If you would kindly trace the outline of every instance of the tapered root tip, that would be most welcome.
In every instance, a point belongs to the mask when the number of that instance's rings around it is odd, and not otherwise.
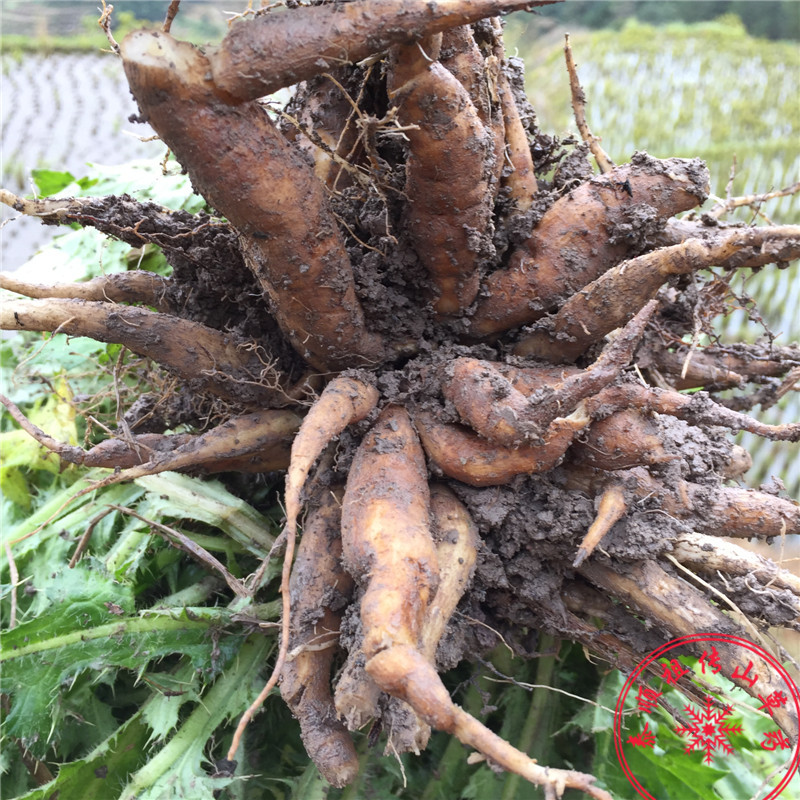
[[[576,556],[571,566],[576,569],[580,567],[583,562],[585,561],[589,554],[589,550],[584,547],[580,547],[577,552]]]

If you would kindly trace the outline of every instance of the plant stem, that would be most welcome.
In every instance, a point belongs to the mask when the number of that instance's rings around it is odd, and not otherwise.
[[[518,749],[530,755],[536,740],[538,745],[537,750],[541,749],[546,733],[540,729],[550,709],[552,694],[547,688],[535,688],[532,693],[530,704],[527,716],[517,744]],[[555,655],[539,658],[534,682],[541,687],[550,686],[555,669],[556,659]],[[515,800],[522,779],[520,775],[511,773],[506,776],[504,783],[501,800]],[[539,646],[540,651],[546,652],[554,647],[556,643],[554,638],[547,634],[541,634]]]

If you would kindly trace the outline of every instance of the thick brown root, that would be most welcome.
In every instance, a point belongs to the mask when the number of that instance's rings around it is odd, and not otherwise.
[[[364,651],[367,661],[385,647],[402,642],[418,648],[423,619],[438,582],[439,568],[429,526],[429,493],[424,455],[407,413],[401,407],[389,406],[361,443],[349,473],[342,514],[343,556],[349,572],[367,585],[361,604],[361,617],[364,630]]]
[[[736,387],[746,382],[762,383],[773,377],[780,377],[800,366],[800,347],[773,347],[769,351],[750,345],[736,345],[733,353],[730,349],[712,346],[692,351],[684,345],[668,351],[662,344],[646,342],[637,353],[637,363],[642,370],[655,370],[662,383],[666,380],[671,387],[677,390],[701,387],[711,390],[719,390]]]
[[[704,200],[708,189],[708,170],[697,160],[668,159],[660,161],[639,153],[631,162],[590,180],[559,200],[550,208],[532,234],[526,245],[513,253],[508,267],[493,273],[484,281],[485,295],[479,300],[475,314],[470,321],[470,334],[477,338],[489,336],[538,319],[630,254],[631,242],[624,230],[645,225],[655,226],[674,214],[693,207]]]
[[[341,613],[352,591],[352,580],[341,567],[340,510],[340,496],[328,491],[319,493],[317,503],[308,514],[292,572],[290,587],[292,614],[289,654],[282,673],[280,686],[282,697],[299,721],[305,749],[325,779],[335,787],[342,787],[352,782],[358,774],[359,761],[350,734],[337,717],[330,688],[330,672],[337,646]]]
[[[378,392],[373,386],[355,378],[344,376],[339,376],[330,382],[304,419],[299,432],[292,443],[291,460],[286,479],[285,507],[286,511],[286,528],[290,537],[294,536],[301,507],[301,494],[312,467],[327,445],[349,425],[365,418],[377,404]]]
[[[640,466],[651,466],[668,462],[680,458],[679,454],[668,454],[662,443],[659,430],[653,421],[636,409],[626,409],[612,414],[604,419],[594,421],[573,445],[570,450],[570,460],[604,470],[620,470]]]
[[[254,100],[347,62],[357,62],[394,44],[412,43],[432,34],[488,17],[524,8],[550,4],[555,0],[439,0],[435,3],[411,4],[406,0],[359,0],[350,3],[325,7],[301,7],[286,13],[269,13],[234,27],[218,48],[208,49],[214,83],[237,100]]]
[[[590,414],[597,414],[615,409],[635,408],[677,417],[695,425],[721,426],[736,431],[746,431],[765,438],[778,441],[800,441],[800,423],[786,423],[778,425],[770,425],[716,403],[704,391],[686,395],[676,391],[658,389],[630,383],[609,387],[599,392],[585,403]]]
[[[439,581],[437,590],[428,608],[423,624],[420,650],[432,665],[436,666],[436,649],[450,619],[471,581],[480,542],[478,530],[467,509],[445,485],[435,484],[430,488],[431,496],[430,500],[439,569]]]
[[[186,211],[168,209],[152,202],[138,201],[127,195],[100,197],[27,199],[0,188],[0,200],[23,214],[38,217],[45,226],[76,223],[84,227],[90,227],[137,248],[149,244],[158,245],[171,265],[191,275],[200,265],[217,260],[237,269],[243,262],[232,231],[228,222],[210,217],[206,214],[192,214]],[[106,299],[86,297],[82,299]]]
[[[399,106],[398,115],[411,146],[406,168],[406,194],[409,199],[406,223],[412,245],[429,273],[435,290],[434,309],[441,315],[457,314],[473,302],[479,289],[479,262],[486,243],[481,247],[481,233],[489,228],[497,185],[491,186],[495,157],[494,137],[485,127],[467,90],[451,72],[436,60],[440,42],[433,38],[418,43],[395,47],[392,52],[387,86],[390,98]],[[476,174],[474,167],[476,155],[483,168]],[[433,106],[428,100],[434,93],[439,101]]]
[[[277,386],[277,374],[256,355],[251,342],[188,320],[139,308],[119,306],[103,302],[51,298],[8,302],[0,308],[0,328],[7,330],[49,331],[74,336],[86,336],[98,341],[122,344],[136,354],[150,358],[199,389],[239,403],[264,407],[286,405],[292,402],[284,390]]]
[[[800,258],[800,225],[725,230],[713,240],[692,239],[671,247],[660,249],[621,263],[588,284],[566,301],[546,328],[524,338],[513,348],[516,355],[541,357],[547,360],[563,362],[573,361],[607,333],[625,324],[639,307],[655,296],[661,286],[672,276],[685,274],[713,266],[736,267],[742,265],[760,266],[772,262]]]
[[[672,543],[672,555],[682,564],[690,566],[694,571],[715,575],[719,572],[735,576],[749,576],[761,586],[767,586],[778,590],[786,589],[800,599],[800,576],[782,568],[772,560],[720,538],[692,532],[680,534]],[[797,620],[800,624],[800,601],[797,605]]]
[[[519,213],[523,213],[530,208],[533,198],[538,193],[538,188],[530,146],[508,78],[501,69],[498,79],[498,90],[504,123],[505,145],[504,157],[507,161],[506,166],[510,168],[507,175],[503,175],[502,186],[508,189],[509,195]]]
[[[6,273],[0,273],[0,288],[35,299],[55,298],[118,303],[125,302],[142,304],[155,307],[159,312],[175,311],[172,305],[167,298],[167,290],[170,284],[170,280],[159,275],[144,271],[131,271],[100,276],[82,283],[63,283],[48,285],[28,283]]]
[[[580,402],[597,393],[615,379],[630,360],[649,320],[657,308],[654,300],[644,307],[603,351],[594,364],[586,370],[564,375],[562,380],[554,384],[547,380],[553,373],[546,371],[541,386],[528,398],[489,363],[467,358],[455,359],[452,368],[452,378],[443,385],[444,395],[452,401],[462,420],[491,442],[509,447],[546,440],[550,437],[550,425],[576,411]]]
[[[469,485],[478,487],[506,484],[518,475],[545,472],[558,464],[574,438],[576,431],[585,428],[591,419],[579,410],[569,417],[551,425],[548,438],[543,444],[534,446],[504,447],[493,444],[466,427],[438,422],[430,412],[415,411],[414,418],[425,451],[432,463],[444,474]]]
[[[0,401],[19,424],[40,444],[55,453],[65,462],[82,466],[129,470],[117,474],[117,480],[129,480],[166,471],[189,471],[207,474],[226,471],[259,472],[282,470],[288,468],[290,447],[302,419],[288,410],[267,410],[234,418],[201,435],[181,434],[170,435],[150,434],[133,435],[125,439],[108,439],[88,450],[57,441],[29,422],[15,405],[1,394]]]
[[[352,176],[358,169],[348,164],[348,155],[352,156],[354,150],[358,145],[359,134],[353,106],[338,78],[345,79],[344,70],[333,70],[331,74],[320,75],[296,88],[292,108],[299,105],[300,115],[296,123],[300,130],[289,128],[286,132],[300,150],[313,161],[315,174],[320,182],[334,190],[341,190],[350,185]]]
[[[596,563],[584,564],[579,571],[601,589],[632,605],[646,619],[661,626],[672,638],[707,632],[749,639],[748,632],[732,619],[714,607],[700,591],[681,579],[669,574],[655,562],[649,561],[627,566],[624,574]],[[721,640],[715,643],[724,675],[754,697],[761,693],[765,697],[773,691],[786,689],[775,670],[755,652],[744,650],[740,645]],[[772,710],[774,719],[789,737],[794,739],[798,732],[798,718],[792,703]],[[758,675],[757,689],[745,678],[737,677],[741,675]]]
[[[565,472],[566,488],[582,491],[590,495],[603,491],[610,478],[622,482],[631,496],[648,504],[655,513],[665,513],[685,522],[692,529],[701,533],[739,538],[765,538],[800,533],[800,504],[755,490],[736,487],[704,486],[680,480],[667,486],[642,467],[611,473],[574,464]]]
[[[324,188],[305,159],[275,127],[262,107],[254,102],[231,106],[232,98],[212,83],[209,61],[198,48],[164,34],[142,31],[129,35],[121,45],[124,67],[133,93],[144,115],[181,162],[204,197],[229,219],[241,236],[240,243],[247,263],[271,301],[274,316],[298,353],[319,370],[380,361],[383,350],[378,337],[366,332],[363,313],[355,294],[352,270],[337,223],[328,208]]]

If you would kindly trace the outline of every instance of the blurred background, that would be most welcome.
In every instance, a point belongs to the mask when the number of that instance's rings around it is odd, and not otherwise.
[[[785,188],[800,179],[800,47],[800,2],[713,1],[709,2],[571,1],[527,14],[510,15],[507,25],[507,50],[525,60],[528,92],[543,131],[565,135],[575,130],[563,57],[563,34],[569,31],[581,81],[588,99],[587,116],[591,128],[616,163],[627,161],[637,148],[659,157],[696,155],[708,161],[715,196],[724,197],[734,162],[733,196]],[[166,149],[158,142],[141,141],[149,129],[127,121],[135,111],[118,59],[107,51],[106,38],[98,26],[98,0],[2,0],[2,106],[0,110],[2,185],[17,193],[32,194],[31,168],[67,170],[80,179],[89,163],[118,164],[137,159],[162,159]],[[744,272],[732,282],[736,294],[753,296],[779,344],[800,340],[800,268],[796,264],[782,272],[770,267],[755,275]],[[217,40],[226,32],[228,20],[246,6],[243,0],[183,0],[172,32],[198,43]],[[775,475],[783,480],[791,497],[800,497],[800,446],[767,442],[746,435],[741,438],[756,460],[748,481],[754,486]],[[59,231],[30,219],[15,219],[0,230],[0,262],[4,271],[18,268]],[[113,29],[116,38],[141,25],[161,25],[167,0],[119,0],[114,4]],[[723,339],[754,341],[765,332],[743,309],[729,315],[721,332]],[[761,211],[776,224],[800,222],[800,195],[767,202]],[[769,422],[800,418],[800,397],[796,391],[758,416]],[[734,218],[749,221],[754,217],[751,209],[743,209]],[[16,214],[2,206],[0,219],[6,220]]]

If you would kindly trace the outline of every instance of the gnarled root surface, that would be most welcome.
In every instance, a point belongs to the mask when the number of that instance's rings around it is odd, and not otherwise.
[[[797,627],[800,585],[788,571],[716,536],[769,538],[800,532],[800,505],[788,498],[738,485],[751,462],[727,437],[728,429],[796,443],[800,424],[767,425],[743,413],[792,391],[800,373],[799,348],[695,342],[719,309],[700,270],[751,268],[798,257],[800,230],[795,226],[748,228],[673,218],[704,202],[709,173],[699,160],[634,156],[594,178],[535,127],[517,68],[505,58],[499,13],[533,4],[516,0],[354,1],[257,14],[236,24],[220,46],[202,50],[165,33],[135,32],[120,45],[124,67],[142,115],[168,145],[219,218],[175,212],[127,198],[25,200],[3,191],[0,200],[45,222],[91,225],[134,246],[159,245],[175,271],[167,280],[134,272],[75,286],[38,286],[4,276],[2,288],[26,296],[3,304],[2,328],[89,337],[119,344],[157,364],[224,421],[204,432],[169,434],[132,408],[116,436],[87,450],[56,441],[3,398],[15,419],[44,446],[71,463],[124,470],[106,484],[163,470],[286,471],[282,637],[265,697],[276,683],[299,722],[307,751],[333,786],[350,784],[359,769],[350,731],[381,722],[394,751],[424,749],[432,726],[452,734],[491,762],[545,788],[549,799],[572,787],[600,800],[611,798],[588,774],[539,766],[453,702],[438,671],[493,646],[498,631],[517,653],[529,656],[529,633],[538,629],[580,642],[613,664],[631,670],[644,652],[684,633],[725,632],[756,639],[767,625]],[[286,119],[277,124],[256,98],[303,79]],[[774,717],[789,738],[797,736],[797,718],[789,705]],[[725,652],[730,678],[742,659],[731,648]],[[721,399],[713,392],[732,388],[741,394]]]

